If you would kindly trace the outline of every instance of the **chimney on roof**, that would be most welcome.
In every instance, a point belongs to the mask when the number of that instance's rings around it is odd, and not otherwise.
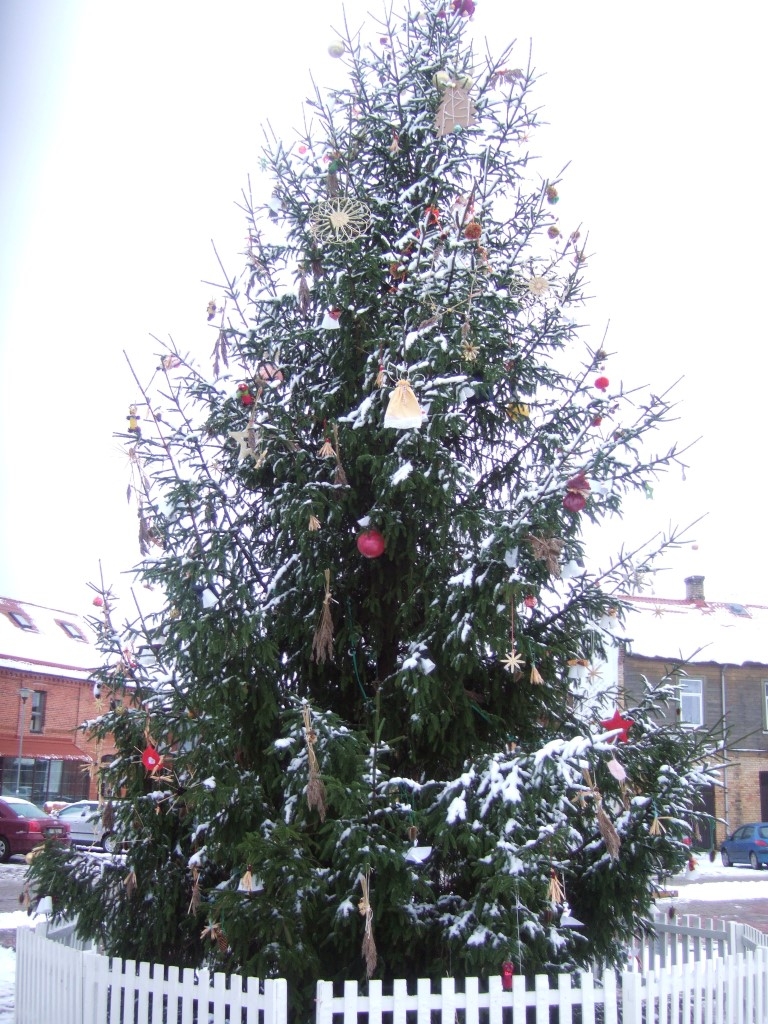
[[[684,581],[686,586],[686,601],[693,602],[701,603],[705,602],[704,587],[704,576],[688,576]]]

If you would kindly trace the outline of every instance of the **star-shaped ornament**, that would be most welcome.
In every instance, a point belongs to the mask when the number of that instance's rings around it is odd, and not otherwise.
[[[594,663],[590,663],[588,668],[587,675],[588,679],[592,682],[599,680],[602,680],[602,668]]]
[[[239,446],[238,459],[238,463],[249,457],[253,458],[258,463],[258,454],[256,446],[256,431],[251,427],[247,427],[243,430],[229,432],[228,437],[236,441]]]
[[[611,731],[618,733],[615,738],[621,742],[627,742],[629,730],[633,725],[635,721],[623,717],[618,707],[611,719],[601,721],[601,725],[606,732]]]
[[[476,361],[479,355],[480,350],[478,346],[469,341],[463,341],[461,348],[461,352],[463,360],[470,362]]]
[[[661,605],[654,605],[653,613],[655,618],[661,618],[664,614],[664,610]]]
[[[509,672],[514,674],[516,672],[522,670],[525,660],[513,647],[509,654],[503,659],[502,663]]]

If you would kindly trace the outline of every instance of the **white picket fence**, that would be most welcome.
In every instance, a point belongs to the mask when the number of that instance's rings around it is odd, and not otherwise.
[[[44,931],[19,928],[17,934],[16,975],[16,1024],[191,1024],[287,1024],[287,983],[281,979],[261,981],[257,978],[143,963],[104,956],[90,950],[77,949],[47,937]]]
[[[438,990],[433,991],[430,980],[417,980],[414,991],[409,992],[405,981],[394,981],[392,994],[384,994],[381,982],[369,981],[367,994],[360,993],[356,982],[345,982],[342,995],[334,996],[332,983],[320,982],[317,987],[316,1024],[438,1024],[563,1024],[754,1024],[765,1024],[768,1019],[768,947],[740,956],[688,964],[643,974],[630,970],[619,975],[606,970],[598,984],[591,973],[561,974],[553,986],[547,976],[536,976],[530,986],[524,977],[514,979],[511,991],[503,991],[500,977],[491,977],[483,991],[477,978],[466,978],[462,989],[457,988],[455,979],[443,979]]]
[[[371,981],[361,991],[356,982],[346,982],[335,995],[333,983],[318,981],[314,1024],[768,1024],[768,937],[746,926],[717,924],[697,918],[655,921],[656,934],[631,952],[629,969],[619,972],[561,974],[554,979],[541,975],[529,980],[515,976],[511,990],[503,990],[501,977],[417,981],[410,992],[405,980],[397,980],[385,988],[380,981]],[[18,929],[16,1024],[287,1024],[287,986],[283,979],[266,980],[168,967],[106,957],[77,946],[72,926],[36,930]]]

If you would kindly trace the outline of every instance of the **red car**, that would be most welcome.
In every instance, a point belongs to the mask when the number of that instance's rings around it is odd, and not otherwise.
[[[26,800],[4,795],[0,800],[0,862],[7,862],[14,854],[26,854],[49,838],[69,842],[69,827],[67,823],[47,815],[37,806]]]

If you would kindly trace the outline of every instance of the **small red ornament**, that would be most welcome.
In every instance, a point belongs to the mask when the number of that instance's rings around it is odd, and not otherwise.
[[[536,607],[537,603],[536,597],[533,595],[526,595],[524,599],[524,605],[528,608],[532,608]]]
[[[609,385],[609,379],[605,376],[600,376],[595,380],[594,385],[598,390],[602,391],[606,391]]]
[[[514,964],[510,961],[506,961],[502,963],[501,976],[502,986],[503,990],[508,991],[512,990],[513,986],[514,968]]]
[[[474,0],[453,0],[452,7],[454,13],[471,17],[475,11],[475,5]]]
[[[563,506],[568,510],[572,512],[579,512],[583,510],[586,505],[586,500],[591,488],[584,471],[580,471],[566,483],[567,494],[563,500]]]
[[[426,206],[426,219],[427,227],[439,226],[439,209],[435,206]]]
[[[303,155],[306,154],[307,150],[307,146],[305,145],[299,145],[298,150],[299,154]]]
[[[238,385],[238,397],[242,405],[249,406],[254,403],[254,398],[250,391],[250,386],[246,383],[242,383]]]
[[[464,236],[470,240],[476,240],[480,238],[482,234],[482,230],[481,226],[478,222],[473,220],[468,223],[464,229]]]
[[[554,239],[560,236],[561,232],[559,228],[555,225],[551,225],[547,231],[548,236],[550,239]]]
[[[602,422],[602,417],[598,415],[598,416],[593,417],[592,422],[591,420],[591,425],[595,427],[600,426]]]
[[[621,711],[617,708],[611,719],[601,721],[601,725],[605,731],[618,731],[616,738],[621,742],[627,742],[629,730],[634,724],[633,720],[625,718],[621,715]]]
[[[162,759],[158,751],[153,746],[149,745],[144,750],[142,754],[142,763],[147,771],[153,772],[160,766]]]
[[[377,558],[381,556],[385,549],[385,541],[383,536],[377,529],[371,529],[359,534],[356,543],[359,551],[365,558]]]
[[[570,492],[563,498],[563,505],[565,509],[571,512],[577,513],[583,510],[586,505],[586,499],[583,494],[576,492]]]
[[[97,596],[93,598],[92,604],[96,607],[103,607],[104,601],[101,596]]]

